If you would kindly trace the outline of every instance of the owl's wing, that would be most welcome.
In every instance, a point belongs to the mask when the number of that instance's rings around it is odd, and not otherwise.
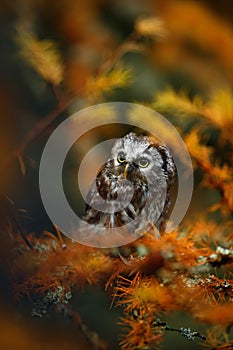
[[[163,165],[162,165],[166,178],[168,186],[169,188],[172,183],[173,183],[176,172],[176,169],[174,161],[172,156],[169,150],[165,145],[161,144],[160,143],[157,147],[158,150],[161,156],[163,161]]]
[[[95,181],[92,185],[90,190],[87,195],[86,200],[86,205],[85,214],[83,218],[83,220],[91,224],[96,224],[99,222],[100,218],[100,213],[96,208],[95,210],[96,204],[98,207],[98,202],[102,199],[97,191]]]
[[[168,149],[166,145],[160,143],[156,146],[161,156],[163,161],[163,165],[162,166],[166,179],[167,185],[167,189],[166,198],[163,209],[159,218],[156,224],[160,232],[165,232],[169,211],[171,204],[170,196],[169,194],[169,190],[174,181],[176,172],[176,169],[174,161],[169,149]]]
[[[108,198],[104,198],[108,195],[109,189],[110,184],[111,186],[111,182],[106,181],[107,179],[108,171],[106,167],[106,162],[97,174],[96,178],[93,183],[90,190],[87,195],[86,200],[86,207],[85,216],[82,218],[89,223],[94,224],[98,224],[106,209],[105,206],[106,208],[105,200]]]
[[[97,192],[95,183],[93,183],[90,190],[89,191],[86,197],[86,208],[85,210],[87,214],[87,212],[91,207],[91,203],[94,197],[95,199],[97,195]]]
[[[98,189],[97,190],[98,185],[96,185],[100,183],[100,181],[101,177],[106,165],[106,162],[99,170],[97,175],[93,182],[89,191],[87,194],[86,199],[86,215],[88,211],[92,206],[91,203],[92,205],[93,200],[95,200],[100,197],[99,196]]]

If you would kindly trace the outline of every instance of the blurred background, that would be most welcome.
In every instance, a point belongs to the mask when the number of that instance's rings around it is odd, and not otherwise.
[[[214,147],[214,155],[220,164],[232,162],[232,150],[230,142],[232,135],[232,100],[228,103],[233,81],[233,1],[214,2],[209,0],[195,1],[159,0],[88,0],[84,1],[78,0],[18,0],[11,2],[0,0],[0,75],[0,103],[1,117],[0,140],[0,199],[2,236],[6,234],[7,228],[14,220],[15,230],[23,230],[25,237],[32,232],[39,234],[44,230],[54,230],[43,208],[39,194],[38,177],[39,161],[46,141],[54,129],[72,113],[90,105],[111,101],[120,101],[141,103],[151,107],[164,115],[184,134],[188,132],[201,120],[202,125],[200,129],[206,145]],[[53,314],[43,320],[31,318],[29,304],[19,306],[15,301],[10,267],[13,262],[8,260],[6,252],[9,247],[3,243],[1,257],[1,311],[0,344],[2,349],[89,349],[88,343],[80,332],[67,321]],[[118,349],[117,342],[119,328],[116,324],[119,314],[118,310],[108,310],[111,300],[100,289],[90,290],[76,297],[77,306],[87,304],[83,311],[84,317],[91,327],[99,332],[111,345],[111,349]],[[194,195],[189,216],[202,211],[205,207],[214,203],[219,196],[217,192],[200,188],[201,174],[197,170]],[[123,136],[124,130],[120,125],[118,129],[107,128],[85,138],[80,155],[94,145],[96,140]],[[219,101],[226,105],[230,115],[216,114],[211,125],[211,110]],[[74,155],[66,166],[68,174],[78,167]],[[65,184],[72,200],[73,185],[72,181]],[[199,111],[206,102],[205,114],[209,117],[204,119]],[[165,349],[174,349],[174,344],[167,340]],[[197,349],[197,345],[189,344],[189,349]],[[180,346],[187,346],[185,340]],[[220,217],[215,212],[215,220]],[[220,133],[224,142],[219,138]]]

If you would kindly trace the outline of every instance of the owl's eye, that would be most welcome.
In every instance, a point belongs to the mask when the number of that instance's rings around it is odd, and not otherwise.
[[[124,153],[120,152],[122,153],[119,153],[117,159],[119,163],[123,163],[126,162],[126,158]]]
[[[143,168],[144,168],[148,167],[149,163],[148,159],[142,157],[142,159],[141,157],[138,161],[138,165]]]

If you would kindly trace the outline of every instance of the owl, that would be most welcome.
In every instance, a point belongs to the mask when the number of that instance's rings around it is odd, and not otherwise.
[[[87,204],[84,219],[87,223],[100,228],[117,228],[126,227],[129,232],[139,236],[146,232],[153,230],[154,234],[159,237],[161,231],[165,230],[166,220],[170,204],[169,193],[169,189],[173,181],[175,173],[175,166],[169,150],[165,145],[158,141],[153,140],[149,136],[137,135],[131,132],[124,137],[116,140],[111,150],[109,157],[103,166],[99,171],[86,199]]]

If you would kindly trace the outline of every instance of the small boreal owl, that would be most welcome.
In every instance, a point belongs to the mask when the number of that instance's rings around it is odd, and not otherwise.
[[[169,150],[164,144],[147,136],[139,136],[131,132],[124,137],[117,140],[112,147],[109,158],[98,173],[86,199],[87,206],[85,215],[83,219],[88,223],[101,228],[119,228],[126,225],[128,230],[139,236],[146,232],[153,230],[154,234],[158,237],[160,232],[164,230],[167,216],[170,204],[169,195],[169,188],[173,181],[175,173],[175,166]]]

